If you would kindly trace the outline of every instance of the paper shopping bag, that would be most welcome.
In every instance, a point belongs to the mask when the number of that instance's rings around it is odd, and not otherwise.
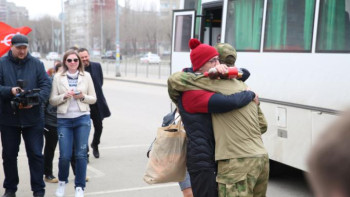
[[[168,126],[158,128],[157,135],[150,154],[145,174],[143,178],[146,183],[151,184],[160,183],[175,182],[179,182],[183,181],[185,177],[186,167],[186,134],[180,120],[176,125],[172,124]]]

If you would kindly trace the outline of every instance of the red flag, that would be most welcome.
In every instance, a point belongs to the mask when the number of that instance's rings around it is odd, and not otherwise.
[[[27,35],[30,31],[31,33],[31,28],[27,27],[14,28],[2,22],[0,22],[0,57],[3,56],[6,52],[10,50],[12,36],[13,36],[16,34],[20,34]]]

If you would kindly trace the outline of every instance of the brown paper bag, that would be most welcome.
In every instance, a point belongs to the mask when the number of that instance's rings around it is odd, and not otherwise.
[[[153,145],[148,162],[145,174],[143,178],[146,183],[151,184],[160,183],[175,182],[179,182],[183,181],[185,177],[186,167],[186,135],[180,119],[176,125],[172,124],[168,126],[158,128],[157,135],[156,139]]]

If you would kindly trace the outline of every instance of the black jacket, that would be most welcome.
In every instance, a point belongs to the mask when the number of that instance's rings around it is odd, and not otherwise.
[[[57,106],[53,106],[49,103],[48,99],[47,101],[45,101],[43,105],[44,113],[45,126],[57,127]],[[53,76],[49,78],[52,85]]]
[[[103,92],[102,88],[103,84],[103,74],[102,69],[100,63],[94,62],[90,62],[90,68],[85,68],[86,71],[90,72],[94,85],[95,90],[97,98],[97,100],[95,104],[93,105],[97,105],[97,106],[101,120],[102,120],[105,118],[110,116],[111,114],[105,98]]]
[[[209,169],[216,171],[215,152],[215,141],[213,131],[211,115],[210,113],[199,113],[191,114],[186,112],[183,107],[181,97],[178,101],[178,106],[180,115],[185,128],[188,141],[187,142],[187,171],[192,172],[199,171]]]
[[[12,52],[10,50],[7,56],[0,58],[0,125],[15,126],[25,127],[29,126],[33,126],[39,124],[43,124],[43,115],[42,104],[48,99],[51,89],[51,84],[42,62],[28,54],[26,58],[22,60],[17,60],[12,56]],[[40,88],[39,96],[39,100],[40,104],[36,105],[29,109],[12,109],[11,105],[11,101],[14,97],[11,92],[12,87],[17,87],[17,80],[20,79],[24,80],[25,84],[24,90],[31,90],[36,88]]]
[[[45,125],[47,125],[53,127],[57,127],[57,108],[56,106],[52,106],[49,102],[47,102],[44,107],[45,119]]]

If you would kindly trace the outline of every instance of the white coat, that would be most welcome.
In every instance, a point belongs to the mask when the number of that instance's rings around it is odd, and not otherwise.
[[[64,100],[64,96],[66,92],[71,90],[71,87],[69,87],[68,80],[66,72],[61,73],[56,73],[53,79],[52,87],[50,96],[49,100],[50,104],[57,107],[57,113],[66,113],[71,100],[75,98],[71,97]],[[93,82],[91,76],[88,72],[80,72],[79,75],[76,89],[84,95],[84,99],[78,99],[77,102],[81,112],[91,111],[90,110],[89,104],[94,104],[97,100]]]

